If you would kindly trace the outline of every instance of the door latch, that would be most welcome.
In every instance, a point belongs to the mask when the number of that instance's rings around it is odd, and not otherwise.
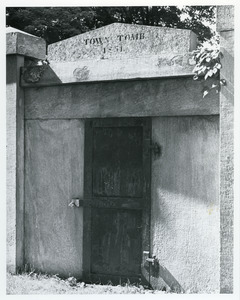
[[[78,199],[72,199],[70,203],[67,205],[70,207],[79,207],[80,205],[80,200]]]
[[[156,256],[152,256],[154,257],[150,257],[146,258],[146,261],[152,264],[152,266],[154,266],[156,262]]]
[[[155,255],[151,257],[150,256],[150,252],[148,251],[143,251],[144,258],[146,262],[151,263],[153,267],[156,263],[157,261],[157,260]]]

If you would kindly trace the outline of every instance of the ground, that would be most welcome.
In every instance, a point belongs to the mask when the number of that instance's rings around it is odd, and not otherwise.
[[[158,291],[154,290],[146,289],[142,286],[137,286],[126,284],[124,286],[103,285],[91,284],[87,284],[83,282],[78,282],[73,276],[65,280],[60,278],[56,275],[52,276],[37,274],[32,272],[22,274],[14,275],[7,273],[7,294],[10,295],[33,294],[160,294],[158,293],[164,294],[164,291]]]

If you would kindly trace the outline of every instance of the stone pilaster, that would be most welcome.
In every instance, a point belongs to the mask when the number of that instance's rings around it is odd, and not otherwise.
[[[221,87],[220,100],[220,225],[220,242],[221,246],[220,261],[220,293],[233,293],[233,248],[234,243],[233,239],[234,201],[234,127],[234,43],[234,6],[217,6],[217,30],[220,35],[220,41],[221,51],[223,54],[221,74],[220,77],[226,81],[226,85]]]
[[[17,30],[17,29],[8,27],[6,35],[6,51],[7,57],[6,61],[7,73],[7,86],[6,90],[7,94],[7,100],[6,104],[7,112],[7,195],[7,270],[14,273],[24,266],[24,92],[20,85],[20,68],[24,66],[24,62],[26,57],[38,59],[45,59],[46,49],[45,41],[42,39]]]

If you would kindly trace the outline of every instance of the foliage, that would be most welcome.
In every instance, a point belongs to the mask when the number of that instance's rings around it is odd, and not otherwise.
[[[126,7],[121,6],[119,7],[6,7],[6,22],[7,26],[11,26],[37,36],[44,38],[48,44],[56,42],[90,30],[94,29],[116,22],[147,25],[154,26],[162,26],[191,29],[199,36],[199,41],[212,37],[212,32],[208,25],[206,25],[206,21],[210,24],[215,22],[215,6],[185,6],[181,8],[174,6],[140,6]]]
[[[210,90],[214,89],[216,93],[219,93],[221,85],[225,85],[226,81],[222,79],[219,81],[220,75],[220,70],[222,66],[221,63],[221,59],[223,55],[220,51],[220,45],[219,36],[215,35],[209,40],[202,43],[197,49],[198,50],[193,51],[193,57],[196,62],[196,64],[193,70],[195,74],[193,78],[195,81],[200,77],[204,76],[204,79],[207,80],[207,78],[212,77],[218,79],[217,84],[214,83],[210,86],[205,86],[203,90],[203,98],[208,94]]]
[[[75,7],[26,7],[28,8],[20,7],[15,7],[6,9],[7,15],[7,26],[11,26],[37,36],[44,38],[48,44],[59,41],[78,34],[85,32],[94,27],[94,18],[95,14],[91,8],[83,7],[85,8]]]
[[[205,24],[214,25],[216,22],[216,7],[214,6],[186,6],[182,9],[182,13],[184,13],[186,17],[182,25],[184,29],[190,29],[195,33],[196,33],[200,42],[202,42],[211,38],[214,34],[210,27]]]

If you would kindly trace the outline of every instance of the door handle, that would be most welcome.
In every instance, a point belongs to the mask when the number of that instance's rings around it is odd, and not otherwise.
[[[80,199],[72,199],[70,203],[67,205],[70,207],[80,207]]]
[[[152,256],[154,257],[150,257],[146,258],[146,261],[150,263],[152,263],[153,267],[155,265],[156,261],[156,256]]]
[[[145,261],[152,264],[153,267],[156,263],[157,261],[157,260],[155,255],[151,257],[150,256],[150,252],[148,251],[143,251],[144,259]]]

